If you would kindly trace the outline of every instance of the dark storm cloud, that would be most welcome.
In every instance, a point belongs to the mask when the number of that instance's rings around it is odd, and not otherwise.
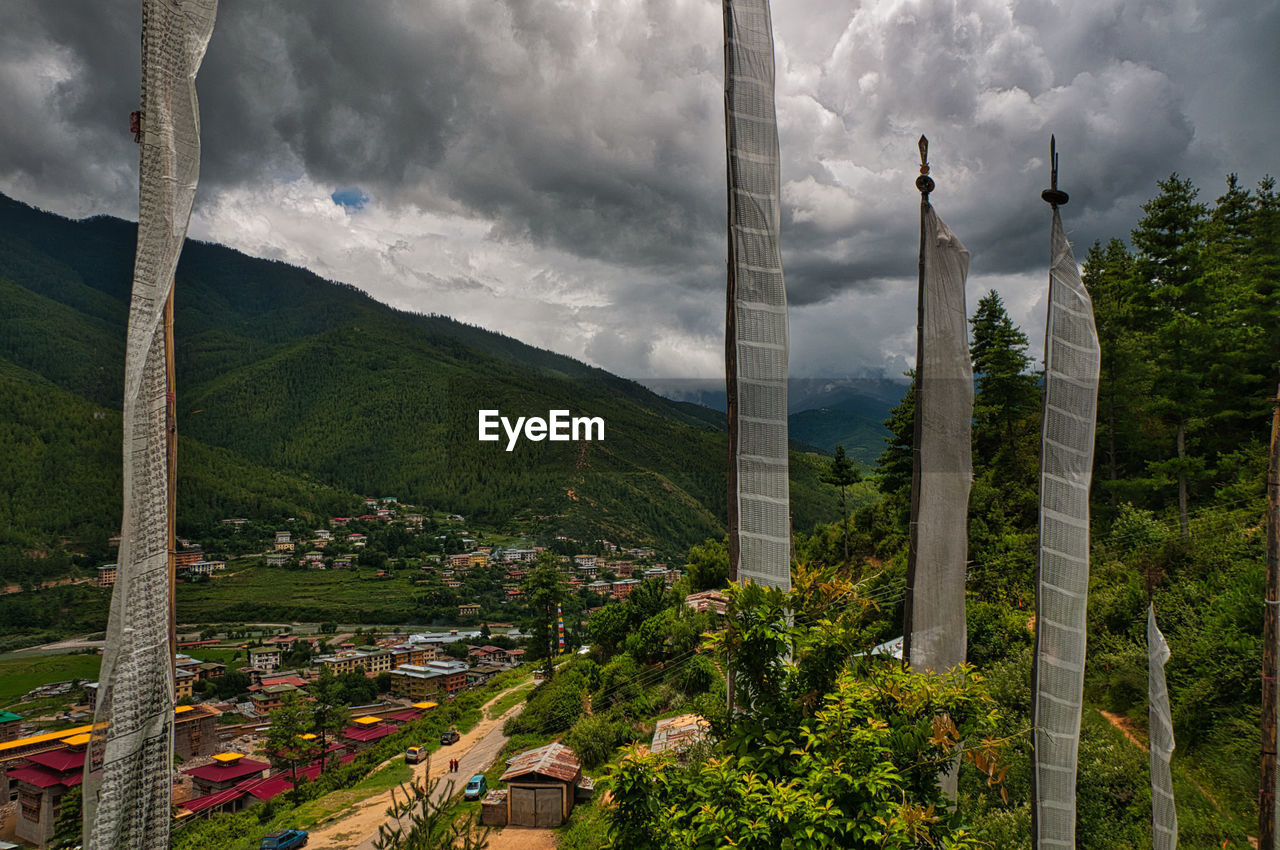
[[[713,363],[723,315],[724,221],[721,18],[716,0],[494,0],[354,3],[343,0],[224,0],[199,80],[204,162],[196,217],[206,236],[309,265],[420,309],[476,307],[465,318],[515,332],[496,300],[515,293],[577,323],[576,353],[618,370],[680,360],[673,346],[707,346]],[[974,289],[1041,275],[1045,259],[1048,136],[1057,133],[1069,205],[1063,216],[1080,255],[1093,240],[1126,235],[1158,180],[1176,170],[1195,179],[1210,200],[1230,169],[1250,185],[1268,170],[1277,120],[1266,94],[1280,76],[1280,4],[1235,0],[1078,0],[969,0],[965,2],[796,0],[774,5],[783,186],[783,250],[796,338],[836,321],[821,309],[877,305],[894,323],[858,320],[864,340],[833,343],[832,362],[902,355],[898,300],[909,303],[917,236],[916,137],[929,135],[938,210],[972,251]],[[138,80],[136,0],[72,3],[9,0],[0,17],[0,188],[66,213],[134,213],[137,152],[126,130]],[[329,196],[356,187],[370,198],[364,206],[338,207]],[[460,301],[466,279],[494,301]],[[1009,300],[1033,311],[1038,297],[1029,291]],[[800,359],[819,365],[820,348]]]

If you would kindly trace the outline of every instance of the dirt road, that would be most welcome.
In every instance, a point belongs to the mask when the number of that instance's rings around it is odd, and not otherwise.
[[[460,793],[471,776],[488,768],[507,741],[502,730],[506,720],[520,713],[525,705],[520,702],[496,719],[482,721],[452,746],[442,747],[433,754],[430,763],[430,779],[442,778],[431,798],[438,801],[446,794]],[[348,815],[338,821],[310,831],[312,845],[330,850],[373,850],[373,841],[380,825],[387,822],[386,810],[391,802],[391,791],[369,798],[353,807]],[[425,780],[427,764],[414,766],[414,780]],[[450,775],[447,762],[454,758],[461,759],[460,769]],[[494,697],[490,704],[516,688],[511,688]]]

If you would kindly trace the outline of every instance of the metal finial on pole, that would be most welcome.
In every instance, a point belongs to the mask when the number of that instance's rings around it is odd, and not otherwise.
[[[918,141],[921,162],[920,169],[920,175],[914,183],[922,195],[922,201],[928,202],[928,195],[935,189],[935,183],[929,175],[930,169],[928,162],[928,138],[922,134]]]
[[[1056,151],[1056,137],[1051,134],[1051,149],[1050,153],[1051,175],[1051,188],[1043,190],[1041,198],[1055,207],[1068,204],[1069,197],[1067,193],[1058,189],[1058,155]]]

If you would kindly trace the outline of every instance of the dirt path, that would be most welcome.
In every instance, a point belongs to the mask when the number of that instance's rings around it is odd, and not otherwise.
[[[511,827],[490,833],[486,850],[554,850],[557,846],[557,835],[553,830],[515,827]]]
[[[1136,736],[1131,723],[1128,719],[1110,712],[1100,709],[1096,709],[1111,725],[1122,732],[1129,741],[1145,752],[1149,751],[1147,746]],[[1217,799],[1187,771],[1183,774],[1213,806],[1218,812],[1222,812],[1222,807]],[[1250,837],[1250,841],[1256,846],[1256,838]]]
[[[1121,731],[1130,742],[1147,753],[1148,747],[1136,735],[1130,721],[1126,718],[1121,716],[1101,709],[1096,709],[1112,726]]]
[[[501,750],[507,739],[502,730],[506,720],[523,711],[524,703],[518,703],[498,718],[482,720],[452,746],[442,747],[432,754],[430,762],[414,766],[413,776],[416,781],[426,781],[426,768],[430,765],[430,779],[444,777],[432,798],[438,800],[447,793],[459,793],[471,776],[486,769]],[[371,850],[379,826],[387,821],[386,810],[391,802],[391,791],[386,791],[358,803],[341,820],[311,830],[311,842],[314,846],[335,850]],[[448,761],[453,758],[461,759],[460,769],[452,774],[448,774]],[[498,694],[483,707],[482,711],[494,702],[521,686],[516,686]],[[538,850],[534,844],[529,850]]]

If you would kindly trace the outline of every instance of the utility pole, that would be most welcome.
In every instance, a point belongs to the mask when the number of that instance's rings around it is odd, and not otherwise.
[[[1280,639],[1280,524],[1280,387],[1276,398],[1269,400],[1274,404],[1267,485],[1267,500],[1266,603],[1264,613],[1264,640],[1262,650],[1262,727],[1261,782],[1259,796],[1259,847],[1265,850],[1276,850],[1277,708],[1277,644]]]

